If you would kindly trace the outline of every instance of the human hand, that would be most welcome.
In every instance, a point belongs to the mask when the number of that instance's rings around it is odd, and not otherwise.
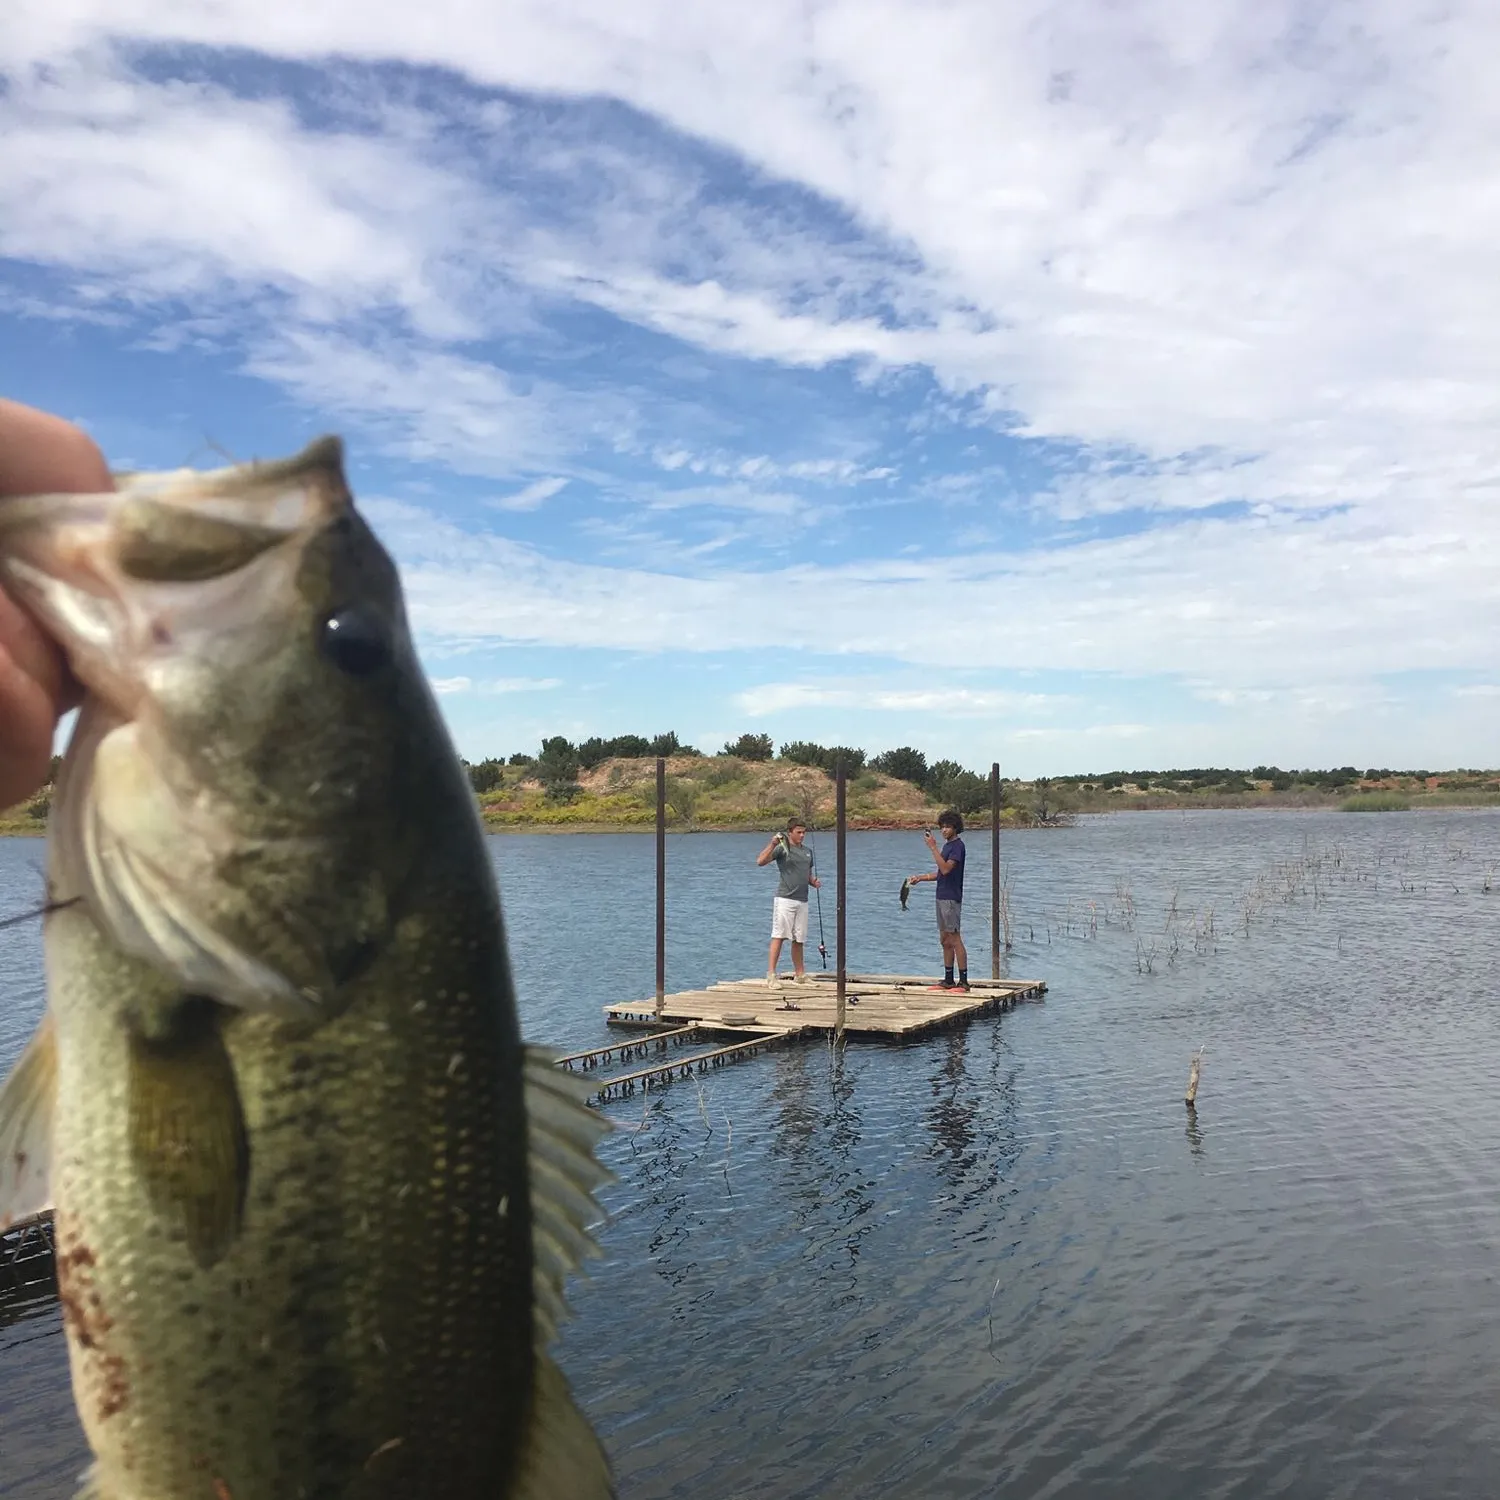
[[[45,782],[57,720],[77,702],[78,692],[59,651],[29,616],[0,589],[0,807],[10,806],[33,793]],[[97,492],[114,488],[111,474],[99,448],[82,430],[56,416],[0,398],[0,508],[6,496],[69,492]]]

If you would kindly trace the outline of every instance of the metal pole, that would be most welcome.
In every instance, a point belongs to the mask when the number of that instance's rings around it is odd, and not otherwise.
[[[1001,869],[1000,864],[1000,816],[1001,808],[1000,769],[998,762],[992,764],[991,779],[992,841],[992,979],[1000,979],[1001,934],[1000,919]]]
[[[837,889],[836,946],[837,952],[836,997],[836,1039],[841,1040],[844,1034],[846,1003],[846,778],[842,756],[836,764],[836,833]]]
[[[656,1018],[660,1019],[664,1008],[665,986],[665,951],[666,846],[665,841],[666,817],[666,804],[665,757],[656,758]]]

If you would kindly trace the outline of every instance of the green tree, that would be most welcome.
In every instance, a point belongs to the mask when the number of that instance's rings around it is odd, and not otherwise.
[[[857,776],[863,769],[866,757],[865,751],[859,748],[844,746],[832,746],[824,751],[823,767],[831,778],[835,776],[838,765],[842,762],[846,777]]]
[[[593,770],[612,754],[610,743],[598,736],[592,736],[579,744],[577,748],[578,759],[584,769]]]
[[[964,768],[959,768],[957,772],[948,775],[940,784],[940,792],[936,799],[943,804],[955,808],[962,814],[969,815],[985,810],[990,806],[991,794],[988,779]]]
[[[770,761],[774,752],[774,742],[769,734],[756,734],[744,733],[736,740],[725,744],[723,754],[754,762]]]
[[[925,754],[910,746],[888,750],[870,760],[871,768],[888,776],[922,787],[926,785],[928,770]]]
[[[827,751],[824,747],[813,742],[798,741],[782,744],[779,754],[782,760],[801,765],[820,767],[824,765]]]
[[[555,796],[554,789],[575,785],[580,766],[577,750],[569,740],[561,735],[542,740],[541,752],[535,764],[535,771],[549,796]]]
[[[499,786],[503,777],[502,762],[494,758],[487,758],[480,762],[468,765],[467,770],[470,783],[474,791],[480,794],[491,791]]]
[[[1044,824],[1067,820],[1069,808],[1066,794],[1048,778],[1038,778],[1033,784],[1033,810],[1038,822]]]

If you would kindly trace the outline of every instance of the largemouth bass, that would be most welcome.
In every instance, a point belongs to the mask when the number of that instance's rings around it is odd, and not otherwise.
[[[83,1492],[100,1500],[587,1499],[612,1493],[605,1456],[545,1350],[563,1313],[563,1278],[590,1251],[600,1122],[547,1060],[521,1044],[499,902],[472,794],[415,657],[395,567],[353,506],[337,440],[323,439],[290,461],[203,473],[122,476],[117,493],[0,501],[0,581],[61,643],[87,695],[60,774],[49,827],[46,1018],[0,1093],[0,1224],[54,1204],[58,1276],[76,1405],[95,1460]]]

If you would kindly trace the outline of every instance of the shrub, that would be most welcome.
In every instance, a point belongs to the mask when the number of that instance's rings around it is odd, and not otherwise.
[[[796,764],[817,767],[823,767],[826,751],[824,747],[813,742],[798,741],[781,745],[779,755],[781,759]]]
[[[743,762],[737,758],[724,757],[696,774],[695,779],[703,789],[714,790],[737,784],[749,778]]]
[[[855,775],[861,771],[865,762],[865,752],[861,749],[845,746],[826,747],[813,742],[798,742],[785,743],[781,748],[779,757],[792,763],[820,768],[833,775],[841,758],[847,775]]]
[[[681,777],[669,777],[665,789],[667,806],[678,819],[686,823],[691,823],[696,813],[699,797],[699,787],[693,782]]]
[[[921,787],[926,784],[928,769],[925,754],[914,747],[901,747],[881,753],[870,761],[871,769]]]
[[[554,787],[566,787],[575,783],[580,766],[579,756],[571,742],[561,735],[543,740],[541,747],[541,753],[536,762],[536,773],[546,789],[550,798],[554,796]]]
[[[747,761],[756,762],[768,761],[772,758],[774,750],[773,738],[768,734],[759,735],[746,733],[741,735],[737,740],[725,744],[722,754]]]
[[[862,771],[865,761],[865,752],[861,749],[844,746],[837,746],[826,749],[823,767],[830,777],[836,776],[838,766],[842,760],[846,777],[856,776]]]
[[[502,762],[494,758],[488,758],[480,762],[468,765],[467,770],[469,781],[476,794],[492,791],[501,784],[503,775]]]
[[[592,736],[578,744],[577,755],[581,766],[586,770],[593,770],[611,755],[607,742],[598,736]]]
[[[652,742],[640,735],[628,734],[615,737],[607,742],[607,756],[626,759],[636,759],[647,758],[656,753],[652,747]]]

